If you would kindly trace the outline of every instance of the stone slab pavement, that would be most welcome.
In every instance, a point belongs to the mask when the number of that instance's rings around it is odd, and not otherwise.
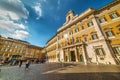
[[[25,66],[23,64],[21,68],[17,67],[19,66],[6,67],[2,67],[2,72],[0,72],[0,80],[120,80],[120,65],[98,65],[92,64],[92,65],[76,64],[67,64],[63,63],[65,64],[57,63],[47,63],[45,64],[33,64],[31,65],[29,70],[25,70]]]

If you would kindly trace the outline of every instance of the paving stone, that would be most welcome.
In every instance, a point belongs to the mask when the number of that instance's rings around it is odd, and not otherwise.
[[[14,66],[2,67],[2,72],[0,72],[0,80],[120,80],[120,66],[118,65],[86,65],[88,66],[79,64],[75,65],[77,64],[64,64],[64,67],[61,67],[61,64],[57,63],[50,63],[52,64],[46,63],[48,64],[33,64],[31,65],[29,70],[25,70],[25,65],[21,65],[23,66],[20,68],[18,66]]]

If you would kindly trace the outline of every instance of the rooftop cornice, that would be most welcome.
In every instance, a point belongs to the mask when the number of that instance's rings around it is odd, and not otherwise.
[[[46,44],[50,41],[55,37],[57,36],[57,32],[55,35],[46,42]]]
[[[109,8],[114,6],[115,5],[120,3],[120,0],[116,0],[102,7],[95,11],[95,13],[98,13],[106,9],[110,9]]]
[[[89,8],[75,18],[70,22],[64,25],[57,30],[58,33],[69,27],[74,24],[79,20],[81,19],[81,20],[89,15],[95,11],[93,8]]]

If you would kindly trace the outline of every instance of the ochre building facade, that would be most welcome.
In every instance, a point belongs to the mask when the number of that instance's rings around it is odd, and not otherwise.
[[[66,15],[66,22],[58,29],[56,34],[46,43],[46,47],[47,55],[48,62],[82,62],[85,64],[91,63],[95,63],[100,64],[98,63],[107,64],[120,64],[120,1],[118,0],[115,1],[110,3],[97,10],[90,8],[78,15],[78,14],[76,15],[75,16],[73,11],[69,11]]]
[[[41,47],[37,47],[39,46],[32,45],[29,43],[28,42],[15,39],[11,38],[7,38],[0,36],[0,59],[4,61],[15,60],[19,60],[20,59],[24,60],[31,59],[42,59],[43,54],[42,51],[43,48]]]

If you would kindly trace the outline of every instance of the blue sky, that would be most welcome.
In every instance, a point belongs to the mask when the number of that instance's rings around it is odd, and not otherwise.
[[[65,21],[65,17],[66,13],[70,10],[72,10],[76,13],[74,14],[79,14],[84,11],[90,7],[97,9],[113,1],[114,0],[0,0],[0,35],[2,35],[4,37],[12,37],[12,38],[24,40],[29,42],[34,45],[41,46],[45,46],[46,41],[48,41],[56,32],[58,28],[62,26],[62,25]]]

